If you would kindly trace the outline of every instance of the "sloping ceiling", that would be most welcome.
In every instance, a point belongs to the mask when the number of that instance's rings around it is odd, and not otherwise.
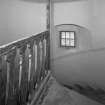
[[[63,2],[70,2],[83,1],[87,1],[85,0],[51,0],[51,1],[56,3]],[[20,1],[32,2],[41,3],[45,3],[49,1],[47,0],[22,0]]]

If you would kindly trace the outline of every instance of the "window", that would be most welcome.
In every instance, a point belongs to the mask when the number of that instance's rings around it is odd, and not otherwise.
[[[61,31],[60,34],[60,46],[63,47],[75,47],[75,40],[76,42],[75,36],[75,32],[73,31]]]

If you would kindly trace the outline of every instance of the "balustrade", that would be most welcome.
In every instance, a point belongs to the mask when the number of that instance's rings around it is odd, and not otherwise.
[[[8,45],[0,49],[0,105],[26,105],[27,103],[28,102],[32,100],[32,97],[33,93],[35,94],[39,88],[45,77],[47,76],[49,68],[50,63],[49,60],[50,55],[49,38],[49,32],[47,31],[34,36],[33,36]]]

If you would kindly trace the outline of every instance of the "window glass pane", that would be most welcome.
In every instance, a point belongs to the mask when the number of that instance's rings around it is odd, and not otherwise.
[[[70,46],[75,46],[74,40],[71,40],[70,42]]]
[[[66,38],[70,38],[70,32],[66,32]]]
[[[74,32],[70,32],[70,38],[73,39],[74,39]]]
[[[60,32],[61,38],[60,36],[61,40],[60,38],[61,42],[61,46],[63,46],[67,47],[65,46],[70,47],[75,47],[75,32],[71,31],[62,31]]]
[[[70,40],[68,39],[66,39],[66,45],[69,46],[70,46]]]
[[[61,32],[61,38],[65,38],[65,32]]]
[[[65,46],[65,39],[61,39],[61,45],[64,46]]]

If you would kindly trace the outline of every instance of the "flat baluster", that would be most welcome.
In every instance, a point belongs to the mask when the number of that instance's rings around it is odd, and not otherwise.
[[[38,53],[38,48],[36,43],[36,41],[34,45],[35,57],[35,69],[34,82],[34,88],[37,88],[37,69],[38,66],[37,63],[38,65],[37,61],[38,63],[37,57],[38,59],[38,55],[37,51]]]
[[[1,65],[2,69],[1,67],[2,71],[2,72],[1,76],[2,74],[1,79],[1,86],[0,84],[1,88],[1,90],[0,94],[1,92],[0,96],[1,95],[0,99],[0,103],[3,105],[5,105],[7,101],[6,95],[6,91],[7,81],[7,64],[6,60],[7,56],[6,55],[2,55],[4,56],[1,56],[2,63],[1,61],[2,64]]]
[[[44,42],[44,66],[45,72],[44,70],[46,76],[47,72],[47,42],[45,37]]]
[[[35,41],[33,39],[32,51],[31,49],[32,55],[32,88],[33,90],[32,91],[36,90],[35,89],[35,76],[36,78],[35,73],[36,70],[35,65],[36,67],[35,62],[36,62],[35,59],[36,58],[35,55],[36,54],[35,51]]]
[[[23,60],[21,55],[20,57],[19,66],[19,89],[20,89],[22,77],[22,64]]]
[[[3,66],[6,67],[6,64],[5,64],[4,60],[4,56],[1,56],[0,59],[0,104],[5,105],[5,101],[6,91],[6,68],[4,70]]]
[[[31,61],[32,63],[31,59],[32,55],[30,53],[29,56],[29,68],[28,77],[28,81],[30,81],[31,77]]]
[[[26,53],[27,61],[28,64],[27,65],[28,70],[27,68],[28,76],[28,82],[30,82],[31,70],[31,63],[32,55],[30,49],[30,44],[27,44],[27,51],[26,49],[27,53],[26,51],[27,55]]]
[[[47,68],[49,71],[50,67],[50,37],[47,33],[47,49],[48,55],[47,53],[48,61],[48,68]]]
[[[45,66],[46,62],[46,39],[44,37],[44,66],[43,64],[44,72],[44,78],[46,75],[46,70]]]
[[[47,76],[48,70],[48,39],[46,37],[46,57],[45,64],[46,74]]]
[[[14,96],[15,96],[15,92],[14,83],[15,76],[14,72],[15,66],[15,59],[16,53],[16,49],[14,49],[10,51],[7,55],[7,86],[6,93],[6,97],[8,97],[7,104],[7,105],[12,104],[10,105],[16,104],[16,100]]]
[[[34,63],[35,65],[34,61],[35,63],[34,58],[34,42],[32,42],[34,41],[30,42],[29,51],[29,77],[28,78],[30,82],[33,78],[33,73],[35,73],[34,70]]]
[[[37,45],[35,45],[35,72],[37,69],[37,55],[38,57],[37,50]]]
[[[22,105],[27,103],[27,98],[28,92],[27,94],[28,90],[28,82],[27,69],[28,69],[27,66],[28,62],[27,64],[26,59],[27,61],[26,56],[26,50],[27,46],[25,45],[23,45],[20,49],[20,54],[22,58],[22,64],[21,77],[21,83],[19,93],[19,103]]]
[[[36,77],[36,87],[37,89],[40,84],[40,49],[39,40],[37,43],[37,64]]]
[[[43,49],[42,43],[42,39],[40,42],[40,80],[44,79],[43,78],[42,75],[43,63],[43,54],[42,47]]]
[[[6,90],[6,97],[5,104],[7,105],[8,101],[9,90],[9,86],[10,76],[10,65],[11,64],[7,63],[7,77]]]
[[[27,77],[27,86],[28,84],[27,89],[27,103],[29,100],[29,98],[31,90],[31,78],[32,64],[32,56],[31,47],[32,47],[29,42],[27,45],[26,55],[25,53],[26,58],[26,62],[27,66],[26,64],[27,69],[26,67]]]
[[[8,94],[9,90],[9,86],[10,76],[10,62],[7,61],[7,56],[5,56],[6,61],[7,73],[5,74],[7,74],[6,87],[6,102],[8,98],[8,96],[9,92]]]
[[[2,85],[3,81],[2,74],[2,57],[0,57],[0,93],[4,93],[2,91]],[[0,104],[2,101],[2,95],[4,94],[0,94]]]
[[[33,78],[35,71],[35,58],[34,60],[35,56],[34,44],[34,40],[32,40],[30,44],[30,48],[31,60],[31,80],[33,80]]]
[[[14,73],[14,84],[15,94],[16,96],[19,89],[19,78],[20,64],[20,59],[19,50],[20,49],[16,48],[16,54],[14,64],[15,66],[13,71]]]
[[[42,76],[42,66],[43,68],[42,62],[43,58],[42,53],[43,55],[42,49],[43,45],[42,47],[42,37],[39,44],[40,50],[40,62],[39,75],[39,82],[41,83],[43,81],[41,81],[43,77]]]
[[[29,71],[28,75],[29,87],[29,94],[28,101],[30,102],[32,100],[32,96],[34,91],[34,86],[35,80],[34,82],[35,70],[35,61],[34,57],[35,59],[35,54],[34,41],[32,41],[30,42],[29,51]]]
[[[43,80],[45,76],[45,66],[44,68],[45,62],[45,53],[44,46],[45,48],[44,43],[44,38],[42,41],[42,62],[41,75],[41,80]]]
[[[46,39],[44,39],[44,55],[46,58]]]

